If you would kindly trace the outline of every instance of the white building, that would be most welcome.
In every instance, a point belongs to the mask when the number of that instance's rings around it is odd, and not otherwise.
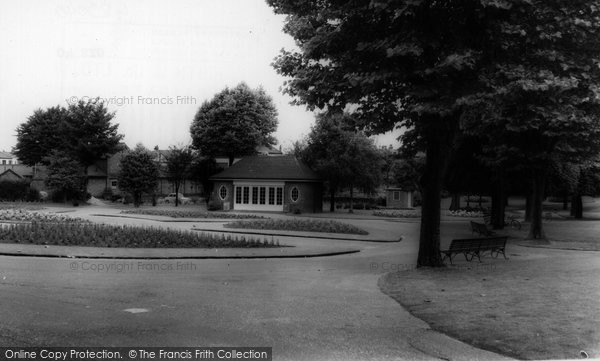
[[[11,153],[3,151],[0,151],[0,164],[5,165],[12,165],[19,164],[18,161],[17,157]]]

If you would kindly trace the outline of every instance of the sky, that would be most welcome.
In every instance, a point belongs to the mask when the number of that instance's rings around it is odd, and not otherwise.
[[[104,100],[110,111],[117,112],[113,121],[117,123],[127,145],[132,146],[140,142],[151,149],[157,145],[162,149],[190,143],[189,127],[199,106],[226,87],[233,87],[243,81],[253,88],[262,86],[273,99],[279,113],[279,127],[275,135],[284,150],[307,134],[314,121],[314,114],[303,107],[290,105],[291,98],[280,91],[284,78],[278,75],[270,64],[282,48],[295,49],[294,40],[283,32],[284,16],[275,15],[264,0],[68,0],[4,0],[0,18],[0,96],[0,149],[9,151],[16,143],[16,128],[36,110],[97,97]],[[398,147],[397,134],[389,134],[375,138],[376,145]]]

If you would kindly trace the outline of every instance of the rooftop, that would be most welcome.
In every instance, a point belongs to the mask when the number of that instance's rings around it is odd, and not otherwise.
[[[210,178],[215,180],[222,179],[254,179],[277,180],[291,180],[320,181],[321,179],[318,174],[308,167],[305,163],[291,155],[274,157],[266,156],[254,156],[246,157],[220,173],[219,173]]]

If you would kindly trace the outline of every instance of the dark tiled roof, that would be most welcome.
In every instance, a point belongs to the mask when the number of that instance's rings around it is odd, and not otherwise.
[[[33,175],[33,168],[25,165],[23,164],[19,164],[13,165],[15,164],[11,165],[0,165],[0,173],[4,173],[7,170],[11,170],[18,175],[22,177],[31,176]]]
[[[15,156],[11,153],[3,151],[0,151],[0,158],[2,158],[13,159],[14,157]]]
[[[290,180],[321,181],[320,177],[304,163],[293,156],[250,156],[242,159],[222,172],[215,175],[210,178],[214,180],[233,179],[254,179],[277,180]]]
[[[23,177],[11,169],[8,169],[2,172],[0,169],[0,178],[2,178],[7,177],[10,173],[14,174],[17,178],[22,179]]]

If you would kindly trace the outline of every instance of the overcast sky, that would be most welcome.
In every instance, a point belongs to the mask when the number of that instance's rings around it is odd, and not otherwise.
[[[301,107],[289,105],[291,99],[278,91],[283,81],[270,65],[281,48],[294,48],[293,39],[282,32],[283,17],[275,15],[263,0],[126,0],[78,0],[64,1],[48,0],[28,1],[12,0],[3,2],[0,16],[0,92],[0,149],[10,150],[16,143],[15,130],[36,109],[59,105],[87,97],[102,97],[111,111],[116,111],[115,122],[119,123],[127,144],[132,146],[139,142],[151,148],[157,145],[161,148],[190,143],[189,126],[199,106],[227,86],[232,87],[244,80],[252,89],[261,85],[272,96],[279,112],[279,129],[275,135],[284,149],[307,133],[314,121],[314,115]],[[393,135],[377,138],[378,145],[397,144]]]

